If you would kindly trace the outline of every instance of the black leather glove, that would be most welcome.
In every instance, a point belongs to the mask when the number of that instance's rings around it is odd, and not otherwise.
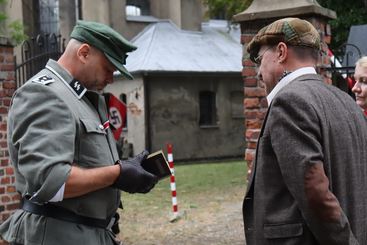
[[[141,162],[150,154],[146,150],[141,153],[133,158],[126,160],[122,161],[120,160],[115,163],[120,165],[120,174],[119,176],[113,185],[113,187],[117,188],[123,191],[131,193],[146,193],[150,191],[155,185],[158,181],[158,177],[148,172],[141,167]]]

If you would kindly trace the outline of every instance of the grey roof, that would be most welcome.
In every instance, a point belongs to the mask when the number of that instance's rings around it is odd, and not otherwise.
[[[162,21],[149,25],[131,41],[139,48],[128,55],[126,67],[131,73],[144,72],[236,72],[240,73],[242,69],[242,46],[240,43],[240,31],[239,27],[234,28],[229,32],[225,21],[212,21],[203,23],[201,32],[179,30],[170,20],[160,20]]]
[[[346,66],[354,66],[356,62],[360,57],[360,56],[367,55],[367,45],[366,41],[367,31],[367,25],[353,25],[355,26],[351,26],[349,34],[346,48],[345,55],[343,59],[343,65]]]

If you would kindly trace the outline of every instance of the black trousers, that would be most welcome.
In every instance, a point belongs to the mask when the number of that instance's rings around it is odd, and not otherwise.
[[[10,245],[22,245],[24,244],[14,243],[10,243]]]

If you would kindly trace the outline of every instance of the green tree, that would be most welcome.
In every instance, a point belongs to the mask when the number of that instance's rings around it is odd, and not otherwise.
[[[233,15],[237,14],[245,10],[252,2],[252,0],[203,0],[203,2],[208,8],[207,16],[212,19],[224,19],[230,21],[231,21]]]
[[[367,0],[356,0],[352,1],[340,0],[318,0],[319,4],[324,7],[334,10],[337,14],[337,19],[330,21],[331,30],[332,34],[331,49],[337,49],[342,45],[347,42],[350,27],[353,25],[367,24]]]
[[[336,49],[347,42],[350,27],[353,25],[367,24],[367,0],[356,0],[352,1],[342,0],[316,0],[320,5],[326,8],[333,10],[337,13],[337,19],[330,21],[332,35],[331,48]],[[204,4],[208,7],[207,17],[215,19],[225,19],[230,21],[234,15],[244,11],[251,4],[253,0],[203,0]]]
[[[0,31],[0,35],[3,36],[8,36],[12,41],[15,45],[17,45],[21,43],[29,37],[24,33],[24,27],[20,20],[16,20],[12,21],[7,24],[8,17],[4,10],[2,9],[5,9],[5,5],[7,4],[7,0],[0,0],[0,10],[1,8],[0,15],[0,27],[1,25]]]
[[[28,39],[28,37],[24,32],[24,27],[20,20],[16,20],[14,21],[13,21],[8,25],[11,39],[13,40],[16,45],[21,44],[24,40]]]

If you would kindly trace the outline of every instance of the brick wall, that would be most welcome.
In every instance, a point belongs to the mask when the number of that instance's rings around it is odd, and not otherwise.
[[[255,156],[256,146],[261,127],[268,108],[265,89],[262,83],[257,78],[257,68],[254,63],[252,63],[246,51],[245,51],[243,57],[243,69],[242,73],[244,85],[244,109],[246,130],[245,135],[246,145],[245,156],[248,166],[248,173],[250,174]],[[247,45],[261,28],[277,19],[262,19],[251,21],[241,22],[241,42],[244,46],[244,51]],[[311,22],[319,32],[324,42],[324,51],[328,50],[326,45],[330,43],[329,29],[325,18],[313,17],[311,16],[307,18],[301,17]],[[327,66],[330,62],[327,56],[327,52],[324,52],[323,56],[320,60],[319,67],[321,68]]]
[[[13,48],[8,46],[0,46],[0,223],[7,219],[11,213],[15,211],[19,206],[20,197],[17,193],[14,185],[15,179],[13,168],[10,166],[7,145],[7,135],[6,131],[7,125],[7,115],[11,98],[16,88],[14,66],[14,61]],[[5,245],[6,243],[0,239],[0,245]]]

